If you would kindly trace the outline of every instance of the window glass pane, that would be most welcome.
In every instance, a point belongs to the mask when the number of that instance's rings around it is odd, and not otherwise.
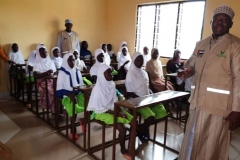
[[[181,9],[179,20],[179,26],[176,47],[181,50],[181,58],[188,59],[191,55],[195,47],[197,40],[198,42],[201,38],[202,29],[203,23],[204,10],[205,2],[201,1],[202,2],[187,2],[182,4]]]
[[[144,46],[148,46],[149,49],[151,49],[153,45],[154,24],[155,20],[155,9],[156,5],[150,5],[152,6],[147,6],[139,7],[138,12],[138,19],[137,30],[136,51],[138,51],[143,52],[143,48]]]
[[[157,28],[156,31],[158,30],[158,37],[157,41],[158,41],[156,46],[159,50],[160,56],[162,56],[171,57],[175,46],[176,30],[177,19],[178,13],[178,3],[174,3],[170,4],[166,4],[160,5],[160,10],[159,25],[159,31]]]

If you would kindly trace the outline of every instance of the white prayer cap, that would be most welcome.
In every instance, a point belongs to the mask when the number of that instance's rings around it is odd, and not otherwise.
[[[232,20],[235,14],[231,7],[228,6],[224,4],[218,7],[214,10],[213,15],[214,16],[217,14],[222,13],[227,14]]]
[[[72,24],[72,21],[70,19],[66,19],[65,22],[65,24],[69,23]]]

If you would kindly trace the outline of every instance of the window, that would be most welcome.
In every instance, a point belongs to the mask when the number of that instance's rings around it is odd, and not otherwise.
[[[159,49],[160,56],[165,57],[172,57],[174,49],[180,49],[182,54],[180,55],[184,59],[188,59],[191,55],[194,49],[196,42],[200,40],[202,32],[204,11],[205,5],[205,1],[195,1],[193,2],[183,2],[163,4],[158,4],[142,6],[138,6],[136,33],[135,50],[142,52],[144,46],[146,46],[150,49],[154,47]]]

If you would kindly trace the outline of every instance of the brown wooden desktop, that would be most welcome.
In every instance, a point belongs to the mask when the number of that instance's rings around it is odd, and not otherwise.
[[[120,101],[115,103],[114,108],[114,120],[113,139],[113,149],[112,160],[115,160],[116,141],[116,137],[117,117],[117,111],[118,111],[120,107],[127,108],[133,111],[133,120],[135,123],[135,125],[133,125],[133,130],[132,128],[133,133],[136,133],[137,121],[137,110],[141,108],[148,107],[161,103],[167,102],[170,101],[187,96],[190,94],[185,92],[172,91],[168,90],[168,91],[159,92],[154,94],[149,95],[126,100],[127,101]],[[155,143],[163,147],[176,153],[178,153],[179,152],[167,146],[166,145],[155,141],[155,139],[154,137],[153,143]],[[130,147],[130,152],[133,160],[135,156],[135,145],[133,145],[131,149]],[[133,144],[135,144],[136,138],[135,136],[133,139]]]

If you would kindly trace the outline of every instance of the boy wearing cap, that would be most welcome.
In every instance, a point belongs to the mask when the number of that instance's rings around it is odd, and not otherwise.
[[[236,129],[240,124],[240,39],[237,37],[229,33],[229,31],[233,24],[232,20],[234,16],[234,12],[228,5],[222,5],[214,10],[213,16],[211,21],[212,35],[203,40],[198,42],[192,55],[186,64],[184,72],[179,72],[178,75],[181,78],[187,78],[193,75],[193,80],[191,88],[191,96],[189,100],[191,110],[181,150],[179,156],[179,160],[228,160],[230,139],[230,132]]]
[[[66,54],[72,49],[77,49],[79,52],[80,54],[80,46],[79,42],[78,35],[76,32],[72,31],[72,27],[73,25],[71,20],[70,19],[66,19],[65,21],[65,25],[66,29],[58,33],[58,46],[62,54],[62,57]]]

